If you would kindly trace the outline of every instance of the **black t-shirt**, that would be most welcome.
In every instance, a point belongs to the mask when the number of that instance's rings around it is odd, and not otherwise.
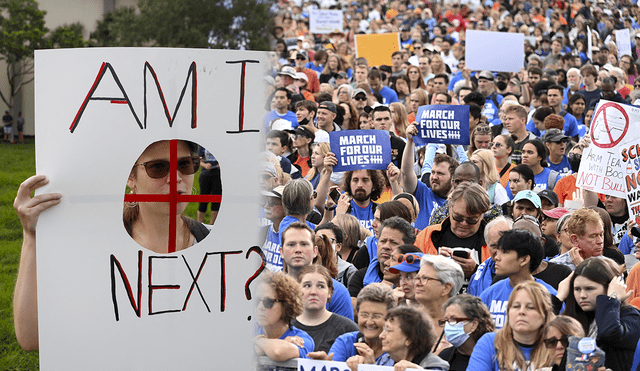
[[[398,137],[394,133],[390,132],[391,156],[391,162],[399,168],[401,167],[402,158],[405,146],[405,141]]]
[[[348,332],[358,331],[359,329],[358,325],[351,320],[342,316],[333,313],[327,321],[319,325],[313,326],[305,326],[296,319],[292,320],[292,325],[308,333],[314,341],[315,345],[314,351],[324,351],[328,353],[336,338],[341,335]]]
[[[533,139],[536,139],[535,135],[529,132],[528,133],[528,137],[527,137],[520,142],[516,142],[511,156],[511,162],[517,165],[521,163],[522,161],[522,153],[524,145]]]
[[[349,285],[348,289],[351,297],[356,297],[364,286],[364,283],[363,283],[368,267],[360,269],[353,274],[349,281]],[[376,268],[378,275],[381,281],[383,278],[383,274],[380,270],[377,264]]]
[[[438,356],[449,363],[449,371],[465,371],[467,368],[470,359],[470,355],[464,355],[459,352],[457,348],[450,347],[441,351]]]
[[[554,287],[557,291],[559,283],[567,277],[573,271],[568,266],[551,262],[547,262],[548,265],[546,269],[539,273],[533,276],[539,279]]]
[[[353,258],[351,263],[358,269],[367,268],[370,262],[370,258],[368,250],[366,245],[363,245],[357,252],[355,256]]]
[[[438,248],[442,246],[449,247],[463,247],[478,251],[480,254],[481,248],[484,244],[484,239],[483,234],[480,230],[473,235],[467,238],[462,239],[458,237],[452,232],[450,228],[446,228],[443,233],[439,242],[438,246],[434,247]]]

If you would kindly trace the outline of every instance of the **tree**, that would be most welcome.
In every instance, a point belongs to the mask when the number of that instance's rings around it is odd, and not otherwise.
[[[48,36],[50,47],[57,48],[79,48],[87,46],[88,42],[84,41],[83,37],[85,26],[78,22],[70,25],[66,24],[57,28]]]
[[[0,88],[0,99],[11,109],[14,105],[14,99],[21,90],[23,86],[33,81],[33,58],[34,50],[48,47],[50,43],[46,36],[48,31],[45,26],[44,18],[45,12],[38,9],[38,3],[33,0],[0,0],[0,60],[4,60],[7,65],[6,75],[8,79],[9,91]]]
[[[269,3],[257,0],[139,0],[137,8],[122,8],[108,14],[98,24],[97,30],[90,35],[96,46],[140,46],[214,48],[268,50],[268,41],[267,37],[272,18],[269,13]]]

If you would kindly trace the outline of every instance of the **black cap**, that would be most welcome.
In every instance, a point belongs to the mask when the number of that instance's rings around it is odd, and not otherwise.
[[[318,109],[326,109],[336,114],[337,114],[337,110],[336,105],[332,102],[328,101],[324,101],[319,104]]]
[[[298,135],[302,135],[313,140],[315,140],[315,134],[305,126],[299,126],[299,127],[295,129],[294,133]]]
[[[559,199],[557,195],[554,191],[545,189],[539,192],[538,195],[541,199],[543,198],[549,201],[552,205],[557,206],[559,203]]]

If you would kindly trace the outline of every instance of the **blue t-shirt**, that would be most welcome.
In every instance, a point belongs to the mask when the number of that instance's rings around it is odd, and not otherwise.
[[[573,115],[569,113],[565,113],[563,117],[565,121],[564,120],[563,134],[572,138],[575,136],[579,136],[579,132],[577,120]],[[535,135],[541,137],[542,133],[536,128],[534,123],[532,119],[527,123],[526,129]]]
[[[263,127],[265,133],[270,131],[270,123],[275,119],[284,119],[290,122],[294,129],[299,126],[297,119],[296,113],[289,111],[283,115],[278,114],[276,110],[273,110],[267,113],[266,113],[263,119]]]
[[[570,164],[566,155],[563,155],[561,162],[557,164],[553,164],[547,156],[548,169],[553,170],[557,172],[562,176],[567,175],[571,173],[571,168]]]
[[[632,240],[629,236],[629,235],[625,233],[623,237],[622,237],[618,246],[618,249],[625,255],[631,254],[633,250],[634,246],[634,244]]]
[[[385,86],[384,85],[379,93],[382,97],[384,106],[394,102],[398,102],[398,97],[396,92],[388,87]]]
[[[264,255],[266,259],[266,268],[270,270],[275,272],[282,271],[283,267],[281,253],[280,255],[281,242],[279,233],[275,231],[273,225],[268,227],[267,236],[262,248]]]
[[[496,335],[495,331],[490,333],[487,333],[482,336],[475,345],[466,370],[469,371],[498,371],[501,369],[496,357],[495,339]],[[533,348],[523,347],[516,345],[520,349],[525,360],[529,361]],[[537,369],[544,365],[535,365],[532,369]],[[514,367],[514,371],[522,371],[519,367]]]
[[[420,181],[417,181],[417,186],[414,195],[415,196],[419,206],[419,213],[415,222],[415,228],[422,230],[428,226],[432,211],[437,208],[443,205],[446,200],[436,195],[427,185]]]
[[[504,280],[499,281],[488,288],[480,294],[480,300],[488,307],[497,330],[501,329],[505,324],[508,300],[513,288],[510,283],[509,278],[502,279]],[[535,282],[542,284],[548,290],[551,295],[557,295],[557,290],[545,282],[535,277]]]
[[[492,97],[494,93],[485,98],[485,103],[482,109],[482,114],[486,117],[489,122],[498,117],[499,106],[496,105]],[[503,96],[499,94],[496,94],[496,98],[498,105],[503,101]]]
[[[549,177],[549,176],[551,172],[550,168],[546,167],[547,168],[544,168],[542,172],[534,176],[534,180],[536,184],[535,187],[536,190],[543,190],[548,189]],[[556,177],[556,183],[557,185],[557,181],[560,177],[558,174]],[[549,189],[553,191],[553,188]]]
[[[279,339],[283,340],[288,337],[292,336],[296,336],[302,338],[304,342],[304,347],[300,348],[299,346],[299,358],[306,358],[307,354],[314,351],[315,345],[313,340],[310,335],[309,335],[304,331],[297,328],[291,325],[290,327]],[[260,326],[258,330],[258,335],[264,335],[264,329]]]
[[[300,222],[297,218],[287,215],[282,220],[278,228],[278,240],[281,241],[281,233],[291,224],[295,222]],[[316,225],[310,222],[305,220],[305,223],[313,230],[315,230]]]
[[[492,281],[495,276],[495,263],[491,257],[490,257],[479,265],[475,273],[471,276],[467,290],[467,293],[475,296],[479,296],[486,289],[491,286]]]
[[[374,218],[373,205],[373,201],[370,201],[367,207],[363,208],[357,205],[353,199],[350,202],[351,208],[350,214],[357,218],[362,226],[372,232],[374,232],[372,225]]]
[[[354,319],[353,304],[352,304],[350,295],[347,288],[343,284],[336,280],[332,278],[334,292],[333,293],[331,299],[326,306],[327,310],[333,313],[340,315],[353,321]]]
[[[340,362],[346,362],[347,359],[358,354],[356,349],[353,344],[357,342],[358,336],[360,333],[359,331],[355,331],[346,333],[337,337],[330,350],[328,354],[334,353],[333,361]],[[386,353],[384,353],[376,359],[376,364],[386,366],[393,366],[394,364],[393,360],[389,358],[390,362],[388,361],[384,363],[378,363],[379,359],[380,361]]]

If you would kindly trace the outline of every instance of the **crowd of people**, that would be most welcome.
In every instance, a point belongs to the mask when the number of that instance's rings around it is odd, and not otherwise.
[[[266,95],[263,125],[267,145],[263,154],[262,193],[265,197],[260,238],[271,276],[289,275],[301,283],[303,308],[287,329],[302,330],[314,340],[308,349],[304,336],[290,338],[283,330],[278,338],[298,345],[298,357],[346,362],[353,371],[360,364],[394,365],[395,369],[488,370],[580,369],[576,341],[589,336],[596,342],[581,358],[597,369],[632,370],[640,333],[638,266],[626,267],[625,255],[636,253],[635,221],[630,219],[626,200],[575,187],[583,151],[590,146],[589,127],[600,99],[640,106],[637,53],[639,7],[629,2],[583,1],[468,1],[439,3],[405,2],[278,1],[273,42],[264,83]],[[469,70],[465,62],[465,31],[478,30],[525,33],[525,59],[520,72]],[[331,152],[329,132],[359,130],[389,131],[392,158],[386,170],[333,171],[339,157]],[[469,105],[469,145],[416,144],[418,107],[429,105]],[[389,65],[374,66],[356,52],[357,35],[399,32],[400,50],[389,53]],[[344,30],[319,35],[309,31],[309,15],[313,9],[342,9]],[[352,311],[341,324],[334,323],[333,301],[345,301],[338,289],[348,292]],[[618,57],[619,44],[632,52]],[[620,40],[619,30],[628,30],[629,39]],[[301,277],[298,266],[314,274]],[[277,297],[283,308],[288,299]],[[256,337],[256,350],[264,340]]]

